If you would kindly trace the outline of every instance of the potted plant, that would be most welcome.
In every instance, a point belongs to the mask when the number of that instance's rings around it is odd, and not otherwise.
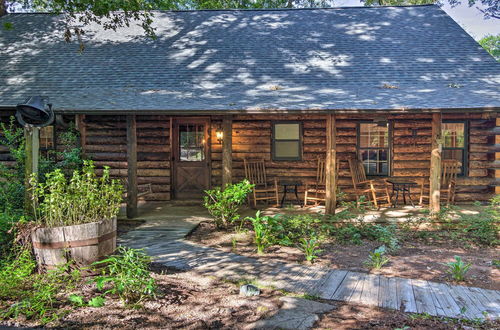
[[[123,189],[116,179],[111,181],[109,167],[104,168],[103,175],[99,178],[95,172],[95,167],[92,161],[85,161],[81,171],[75,170],[70,179],[66,178],[63,172],[59,169],[47,174],[44,183],[38,182],[35,176],[30,177],[34,215],[37,227],[32,233],[31,237],[37,261],[40,268],[49,269],[73,260],[80,266],[87,266],[107,255],[113,253],[116,248],[116,219],[122,199]]]

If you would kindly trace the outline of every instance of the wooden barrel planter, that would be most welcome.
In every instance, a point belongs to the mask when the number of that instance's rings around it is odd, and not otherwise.
[[[49,228],[39,228],[34,231],[31,236],[34,250],[38,265],[42,269],[53,269],[70,261],[74,260],[78,266],[84,267],[90,265],[94,262],[100,260],[104,257],[113,253],[116,248],[117,221],[114,217],[113,219],[78,225]]]

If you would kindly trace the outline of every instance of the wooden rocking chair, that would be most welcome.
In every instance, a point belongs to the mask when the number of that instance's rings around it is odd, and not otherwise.
[[[304,206],[306,207],[310,201],[313,202],[313,206],[316,206],[320,204],[325,202],[326,198],[326,175],[325,160],[318,157],[318,161],[316,177],[316,182],[312,184],[308,184],[306,183],[305,187]],[[338,180],[338,175],[340,166],[340,162],[338,160],[336,163],[336,170],[335,175]]]
[[[363,164],[360,160],[356,159],[348,159],[352,180],[353,186],[355,193],[358,206],[361,202],[360,201],[361,196],[366,196],[368,201],[372,202],[378,210],[382,205],[391,205],[391,199],[387,183],[385,180],[380,183],[384,185],[384,189],[377,188],[376,181],[380,180],[367,180],[365,170]]]
[[[279,193],[278,182],[277,178],[275,178],[272,186],[268,184],[266,173],[265,164],[265,160],[261,160],[247,161],[245,158],[244,161],[245,177],[250,183],[255,185],[252,192],[253,198],[253,207],[256,207],[258,201],[265,201],[266,203],[271,200],[271,201],[275,201],[277,207],[279,204]]]
[[[442,160],[441,187],[440,192],[441,201],[446,201],[446,205],[455,204],[455,192],[457,176],[460,171],[461,167],[461,163],[457,160],[451,159]],[[419,204],[424,206],[424,199],[429,203],[430,193],[430,183],[429,179],[422,179],[421,184],[420,196],[420,200]]]

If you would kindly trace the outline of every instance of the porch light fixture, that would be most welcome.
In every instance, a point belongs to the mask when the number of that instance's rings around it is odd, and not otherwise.
[[[219,144],[222,144],[223,138],[224,136],[222,128],[219,126],[216,130],[216,137]]]

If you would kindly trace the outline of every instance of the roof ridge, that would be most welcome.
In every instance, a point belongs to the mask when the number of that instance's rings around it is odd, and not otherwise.
[[[248,12],[257,11],[302,11],[325,10],[339,10],[362,9],[367,9],[371,10],[375,9],[400,8],[433,7],[441,8],[435,4],[423,4],[421,5],[403,5],[381,6],[355,6],[333,7],[321,7],[293,8],[238,8],[216,9],[190,9],[168,10],[151,10],[151,12],[220,12],[226,12],[243,11]],[[13,12],[8,14],[4,16],[15,15],[58,15],[57,13],[49,12]]]

